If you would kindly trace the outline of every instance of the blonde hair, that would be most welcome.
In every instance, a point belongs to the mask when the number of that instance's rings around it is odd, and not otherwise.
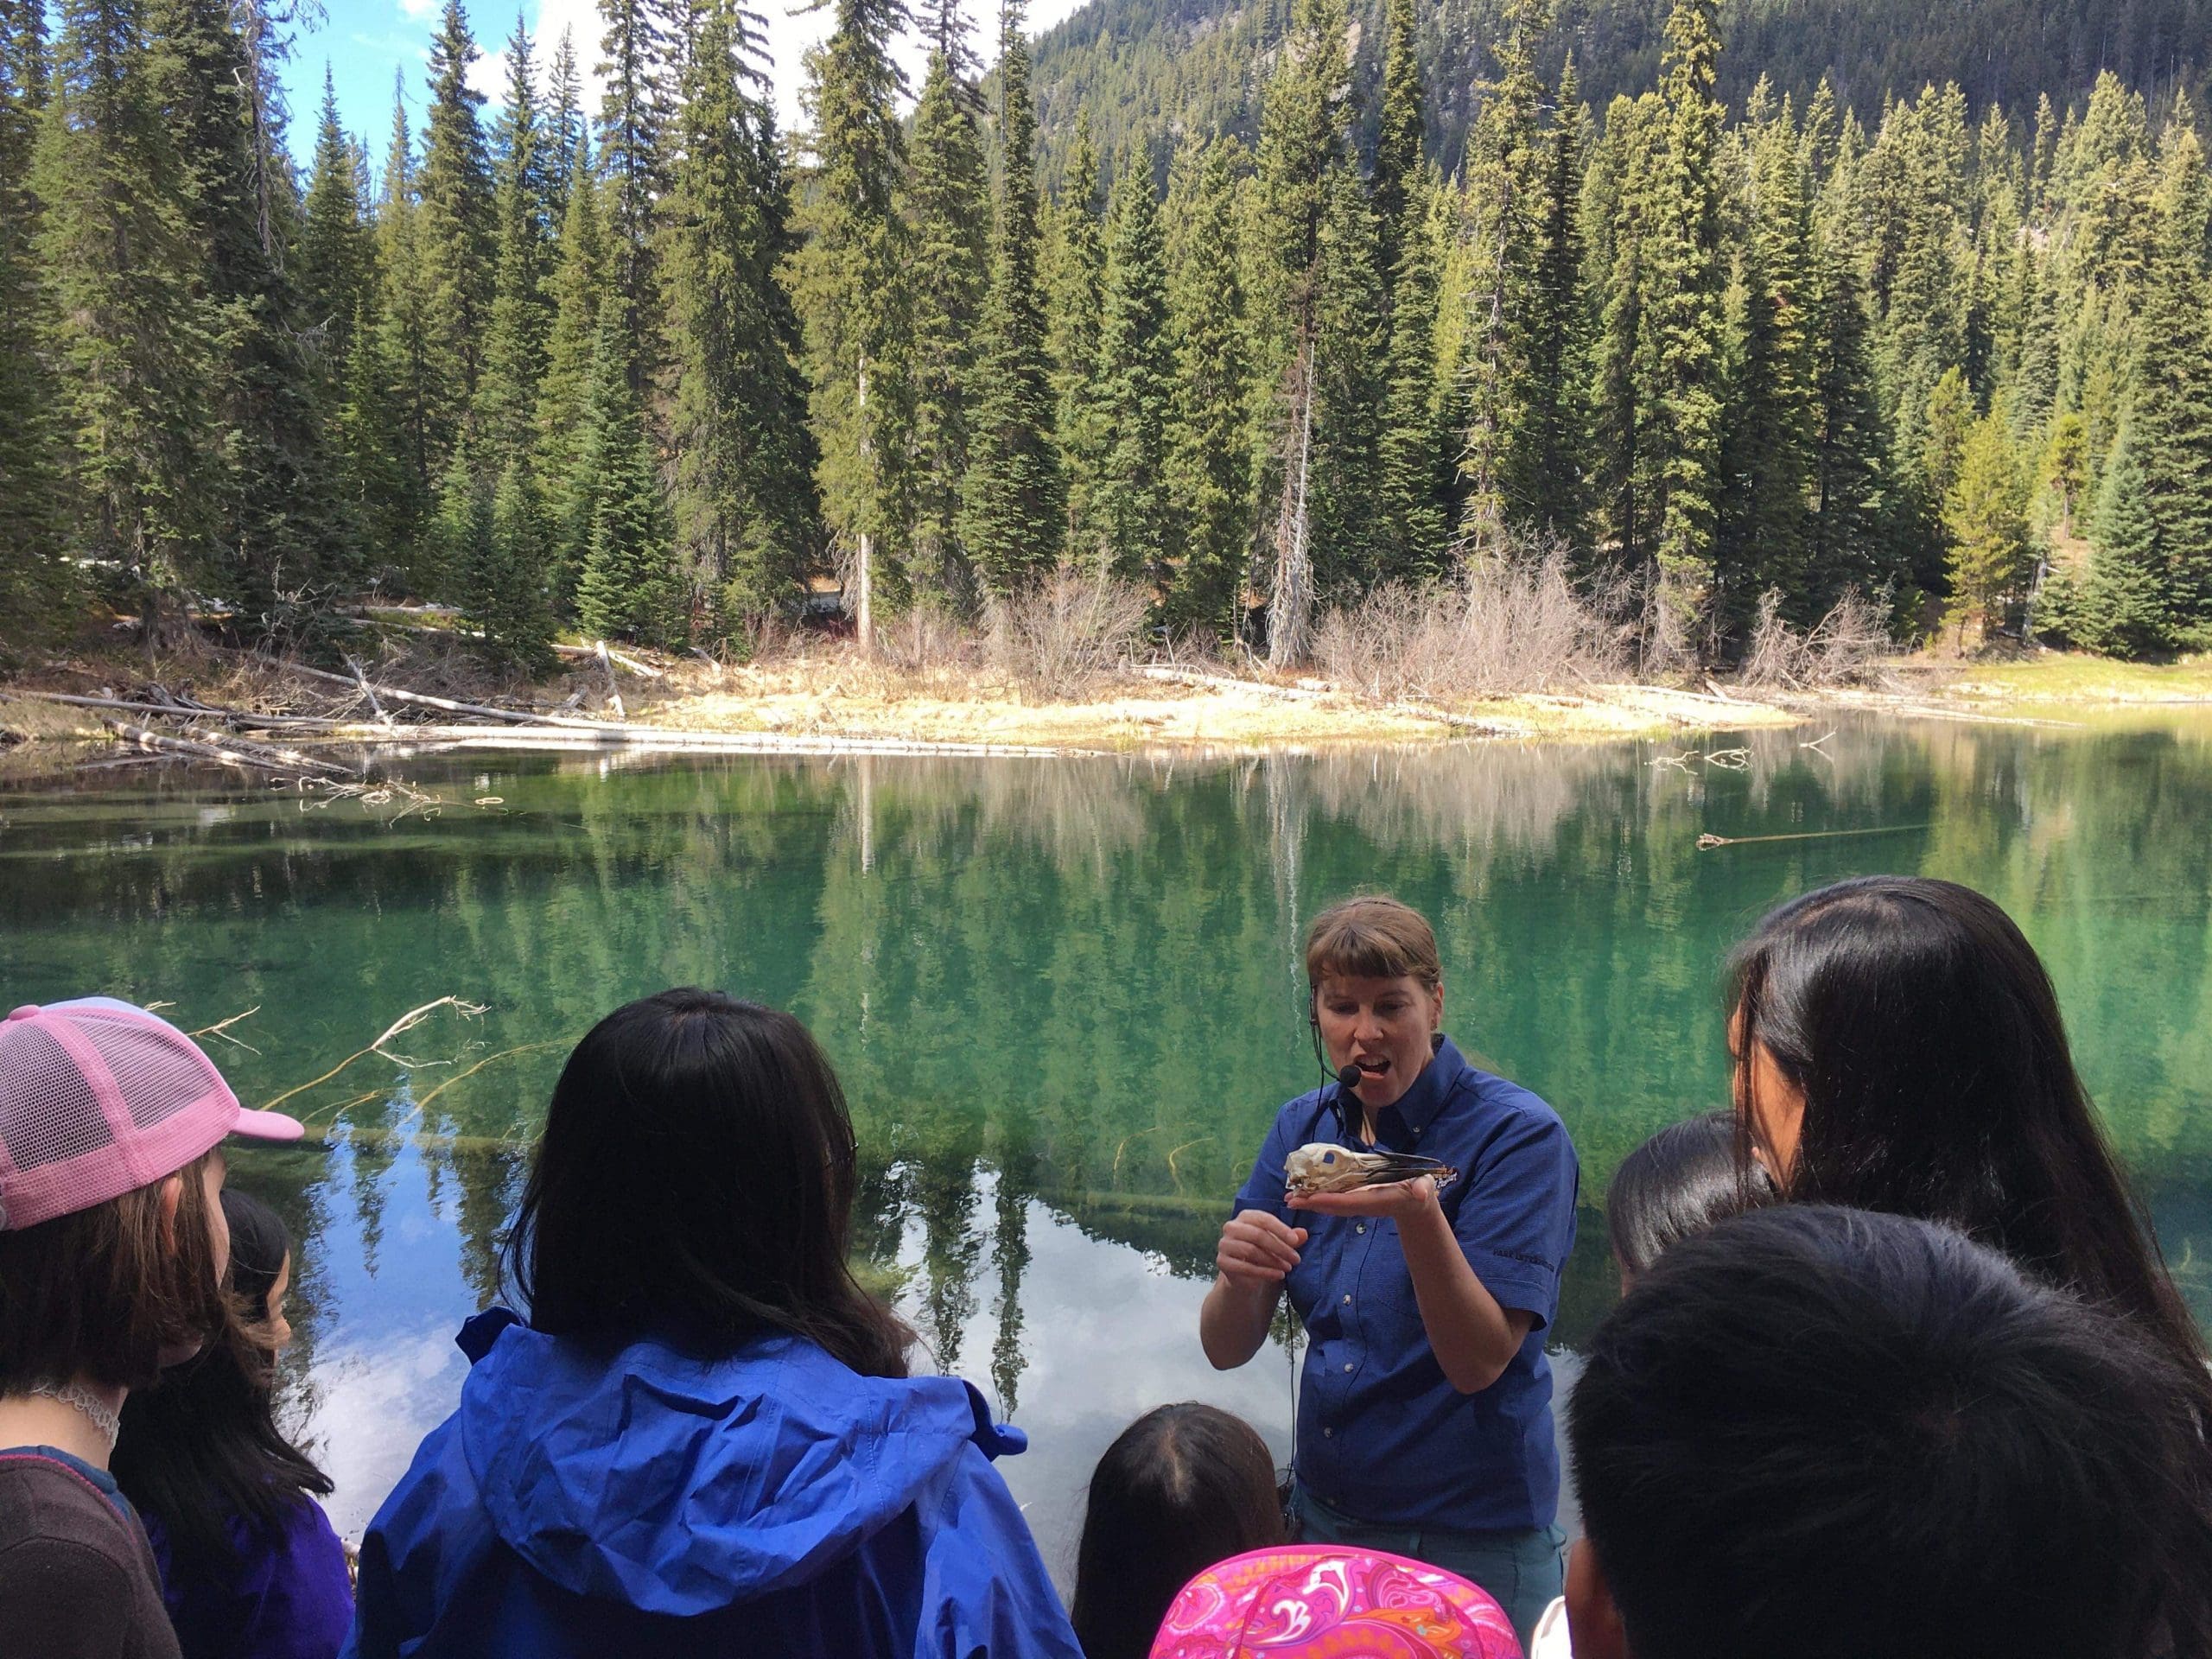
[[[1357,895],[1331,906],[1313,918],[1305,937],[1305,964],[1310,988],[1317,991],[1327,977],[1414,978],[1433,992],[1441,988],[1441,963],[1435,936],[1428,922],[1419,912],[1389,895]]]

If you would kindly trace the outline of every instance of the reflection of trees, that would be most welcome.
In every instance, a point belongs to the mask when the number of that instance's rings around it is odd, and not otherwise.
[[[918,1317],[948,1363],[976,1309],[986,1243],[996,1268],[993,1377],[1010,1409],[1020,1383],[1027,1201],[1040,1198],[1094,1234],[1155,1251],[1181,1272],[1205,1272],[1219,1218],[1279,1101],[1312,1084],[1296,938],[1315,906],[1354,888],[1393,889],[1435,918],[1446,957],[1451,1027],[1465,1045],[1558,1103],[1584,1150],[1586,1240],[1570,1274],[1563,1332],[1611,1296],[1594,1211],[1618,1158],[1661,1123],[1726,1098],[1719,976],[1727,949],[1769,905],[1813,885],[1874,868],[1927,872],[1982,887],[2023,918],[2062,988],[2086,1074],[2127,1158],[2157,1182],[2169,1251],[2212,1256],[2212,1227],[2183,1198],[2212,1185],[2212,839],[2203,830],[2212,768],[2208,734],[2050,734],[2004,727],[1848,721],[1816,751],[1804,732],[1582,747],[1488,745],[1217,761],[723,760],[640,765],[607,777],[597,756],[479,761],[416,778],[456,802],[496,793],[507,807],[391,825],[194,778],[118,798],[51,791],[10,807],[0,868],[6,988],[16,1001],[95,990],[172,1001],[188,1026],[264,1005],[219,1059],[245,1099],[264,1099],[351,1052],[397,1013],[452,991],[492,1006],[482,1022],[437,1027],[411,1052],[460,1062],[393,1082],[366,1062],[299,1104],[315,1115],[373,1089],[346,1117],[364,1130],[401,1125],[414,1099],[431,1130],[521,1141],[538,1121],[568,1043],[618,1002],[674,982],[707,982],[796,1010],[816,1031],[844,1077],[864,1152],[855,1251],[879,1272],[914,1240]],[[486,1287],[520,1165],[518,1154],[474,1169],[428,1158],[423,1180],[459,1185],[460,1249],[471,1285]],[[397,1164],[390,1141],[364,1134],[341,1172],[373,1271]],[[1927,824],[1869,838],[1754,842],[1700,855],[1697,835],[1770,836]],[[322,1166],[301,1154],[300,1224],[318,1227]],[[1655,760],[1742,743],[1744,769]],[[302,1319],[327,1318],[308,1251]],[[548,1040],[443,1089],[476,1059]],[[988,1216],[976,1181],[997,1171]]]

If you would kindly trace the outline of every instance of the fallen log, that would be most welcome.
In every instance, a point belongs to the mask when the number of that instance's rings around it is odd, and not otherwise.
[[[552,647],[556,655],[571,658],[600,659],[602,656],[638,677],[651,679],[665,678],[665,671],[630,656],[607,647],[602,641],[593,646],[556,644]]]
[[[856,755],[1051,758],[1093,754],[1099,752],[1043,747],[799,734],[706,732],[594,722],[584,728],[501,728],[477,725],[420,725],[397,728],[398,749],[390,747],[385,734],[368,726],[328,734],[326,741],[359,744],[390,758],[469,748],[556,752],[680,751],[739,755]]]
[[[14,688],[7,695],[81,707],[158,714],[172,718],[220,718],[249,726],[308,726],[326,728],[347,723],[332,717],[276,715],[207,705],[159,704],[121,699]]]
[[[496,720],[592,730],[604,728],[606,722],[545,715],[446,698],[388,686],[375,687],[379,696],[395,702]],[[350,677],[302,664],[282,664],[289,671],[359,690]]]
[[[353,769],[337,763],[250,745],[246,749],[223,747],[202,741],[156,732],[148,728],[104,716],[102,722],[142,748],[207,760],[244,769],[325,771],[352,776]]]

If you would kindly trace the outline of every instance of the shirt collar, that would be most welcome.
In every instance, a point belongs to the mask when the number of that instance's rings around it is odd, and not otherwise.
[[[1440,1033],[1435,1037],[1432,1059],[1406,1093],[1393,1107],[1408,1130],[1422,1130],[1438,1114],[1454,1091],[1467,1064],[1454,1044]]]

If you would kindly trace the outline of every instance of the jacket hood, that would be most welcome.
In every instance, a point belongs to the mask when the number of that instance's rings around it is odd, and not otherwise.
[[[992,1457],[1024,1449],[1020,1431],[995,1427],[973,1386],[952,1378],[886,1379],[861,1376],[813,1343],[791,1336],[763,1337],[729,1357],[701,1360],[648,1339],[612,1356],[530,1330],[512,1311],[497,1307],[470,1320],[457,1340],[473,1361],[457,1416],[463,1449],[493,1530],[536,1571],[569,1592],[616,1599],[646,1611],[692,1617],[809,1580],[906,1510],[944,1494],[971,1444]]]

